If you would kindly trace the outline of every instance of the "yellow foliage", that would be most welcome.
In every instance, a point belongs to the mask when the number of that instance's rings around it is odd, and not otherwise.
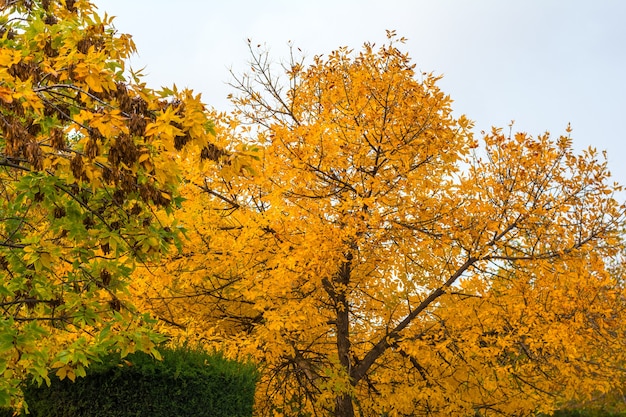
[[[612,197],[622,188],[608,184],[606,164],[592,151],[574,155],[569,137],[531,136],[520,133],[507,137],[497,128],[476,142],[467,117],[453,118],[450,98],[437,87],[438,76],[416,74],[408,57],[395,46],[393,35],[389,44],[377,50],[367,43],[361,52],[340,49],[306,66],[296,61],[286,67],[288,84],[284,89],[270,73],[264,53],[253,50],[254,76],[237,80],[236,110],[232,116],[216,115],[216,140],[226,151],[211,150],[211,164],[189,164],[183,194],[187,198],[177,216],[186,233],[183,250],[166,261],[137,271],[131,289],[139,305],[161,319],[162,330],[174,338],[223,349],[230,356],[257,361],[262,371],[256,406],[258,415],[402,416],[407,415],[529,415],[537,411],[549,411],[562,402],[612,390],[623,378],[624,284],[611,265],[620,258],[624,208]]]

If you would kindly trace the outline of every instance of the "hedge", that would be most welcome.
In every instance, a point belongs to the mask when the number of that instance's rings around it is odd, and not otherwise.
[[[102,362],[92,365],[85,376],[74,381],[53,379],[50,387],[29,385],[23,391],[32,417],[250,417],[252,413],[255,384],[258,376],[254,366],[227,360],[218,354],[208,354],[204,351],[181,348],[161,350],[163,361],[158,361],[143,353],[136,353],[121,359],[118,354],[107,357]]]

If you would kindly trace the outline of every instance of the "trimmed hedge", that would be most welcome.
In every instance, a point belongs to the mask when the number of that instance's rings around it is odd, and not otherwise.
[[[116,355],[105,358],[102,363],[91,365],[85,378],[80,378],[75,381],[53,379],[51,387],[28,385],[23,393],[33,417],[219,417],[250,417],[252,413],[255,384],[258,376],[254,366],[227,360],[220,355],[210,355],[203,351],[181,348],[161,351],[164,360],[158,361],[143,353],[132,354],[123,359]]]
[[[622,417],[626,416],[626,413],[620,412],[615,412],[606,410],[598,409],[569,409],[565,410],[558,410],[552,415],[555,417],[618,417]]]

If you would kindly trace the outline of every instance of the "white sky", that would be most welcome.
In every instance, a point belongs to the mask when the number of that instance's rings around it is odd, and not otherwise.
[[[228,110],[230,67],[238,74],[246,70],[248,55],[246,40],[268,45],[275,61],[286,60],[289,40],[309,57],[328,53],[341,45],[359,49],[365,41],[384,43],[386,28],[409,39],[402,49],[409,53],[419,70],[445,75],[439,85],[455,101],[453,107],[457,115],[464,114],[476,122],[477,132],[496,126],[505,127],[515,119],[515,129],[535,135],[548,131],[557,136],[564,133],[567,123],[571,121],[575,146],[578,150],[591,146],[608,152],[609,166],[616,181],[626,185],[626,133],[623,125],[626,121],[626,1],[622,0],[245,0],[94,0],[100,10],[116,16],[115,25],[119,31],[132,34],[140,54],[131,61],[134,69],[146,66],[147,82],[153,87],[176,84],[202,93],[204,103],[221,110]]]

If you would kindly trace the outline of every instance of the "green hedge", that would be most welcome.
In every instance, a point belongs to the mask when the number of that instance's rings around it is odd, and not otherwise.
[[[33,417],[207,417],[250,417],[252,413],[254,393],[257,376],[255,368],[251,365],[226,360],[220,355],[210,355],[203,351],[184,349],[162,350],[163,361],[158,361],[143,353],[137,353],[122,359],[118,355],[107,357],[102,363],[91,365],[86,377],[77,379],[74,383],[66,379],[62,381],[54,379],[50,387],[27,386],[23,393]]]
[[[615,412],[599,409],[569,409],[567,410],[559,410],[554,413],[552,417],[622,417],[626,416],[626,413]]]

